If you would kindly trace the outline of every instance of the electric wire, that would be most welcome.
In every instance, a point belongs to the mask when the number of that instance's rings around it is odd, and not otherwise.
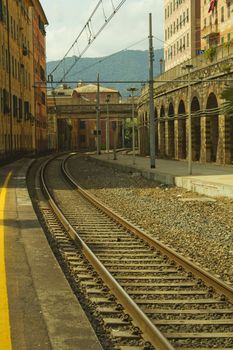
[[[146,40],[147,40],[147,37],[146,37],[132,44],[126,48],[123,49],[119,51],[113,53],[109,55],[102,58],[96,62],[83,68],[75,73],[71,75],[69,75],[69,79],[70,78],[74,76],[84,72],[97,65],[100,64],[105,61],[119,54],[127,51],[131,48],[141,43]]]
[[[114,9],[112,13],[107,17],[104,11],[104,14],[105,20],[103,25],[98,29],[96,33],[94,33],[92,29],[91,31],[90,25],[92,25],[92,19],[94,15],[97,11],[100,6],[104,7],[103,0],[100,0],[97,4],[94,10],[83,28],[80,33],[66,53],[62,60],[57,64],[50,74],[52,75],[58,68],[68,55],[77,43],[84,31],[89,31],[89,34],[87,38],[87,43],[83,50],[80,53],[80,54],[74,61],[64,74],[60,81],[61,83],[69,73],[88,49],[93,42],[99,35],[114,16],[125,2],[127,1],[125,0],[121,0],[116,7],[113,6]]]

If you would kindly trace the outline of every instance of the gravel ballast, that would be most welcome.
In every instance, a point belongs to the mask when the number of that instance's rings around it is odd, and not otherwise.
[[[233,199],[211,198],[179,188],[163,185],[143,178],[137,174],[127,174],[99,164],[95,161],[87,157],[74,157],[69,160],[69,168],[72,175],[89,191],[107,205],[122,216],[142,228],[153,237],[165,243],[186,257],[199,264],[228,283],[233,283]]]

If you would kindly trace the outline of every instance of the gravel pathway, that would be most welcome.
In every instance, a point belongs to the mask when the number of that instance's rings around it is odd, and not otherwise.
[[[87,157],[83,158],[76,158],[69,162],[69,167],[72,174],[79,182],[93,194],[98,197],[110,207],[124,217],[142,228],[154,237],[168,245],[183,255],[198,263],[227,282],[233,284],[233,200],[229,199],[216,199],[205,197],[193,192],[178,188],[159,184],[153,181],[150,181],[134,174],[128,174],[102,166]]]

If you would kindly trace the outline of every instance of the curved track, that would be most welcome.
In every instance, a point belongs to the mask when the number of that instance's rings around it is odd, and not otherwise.
[[[50,204],[69,234],[77,245],[77,249],[66,253],[67,259],[73,262],[73,270],[82,280],[92,303],[96,304],[96,309],[101,316],[106,328],[110,327],[112,335],[117,336],[119,348],[123,349],[127,345],[135,346],[139,348],[149,349],[151,344],[154,348],[163,349],[233,349],[233,306],[228,300],[233,301],[233,289],[182,257],[120,217],[102,204],[76,184],[69,173],[68,164],[72,158],[65,162],[64,156],[47,163],[42,170],[41,176],[44,189],[49,199]],[[99,280],[83,276],[91,269],[84,266],[82,261],[76,259],[80,252],[86,257],[107,287],[98,286]],[[122,320],[119,316],[118,311],[122,312],[122,308],[126,315]],[[141,336],[147,341],[142,347]],[[77,190],[71,190],[68,180]],[[51,214],[49,221],[54,222]],[[109,297],[109,290],[114,297]],[[111,303],[122,304],[115,306]],[[61,165],[63,170],[61,175]]]

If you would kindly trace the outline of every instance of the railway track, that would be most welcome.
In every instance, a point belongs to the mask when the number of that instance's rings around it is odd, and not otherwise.
[[[69,172],[69,162],[72,158],[67,160],[64,155],[47,163],[41,171],[41,180],[45,191],[54,212],[47,206],[42,207],[44,218],[49,228],[62,250],[63,257],[67,262],[75,280],[85,292],[87,302],[94,306],[96,316],[102,325],[102,330],[107,332],[112,340],[113,348],[120,349],[176,349],[181,350],[194,349],[198,350],[211,349],[233,349],[233,289],[208,273],[155,240],[107,208],[75,183]],[[76,244],[70,245],[70,237]],[[70,184],[78,190],[71,190]]]

